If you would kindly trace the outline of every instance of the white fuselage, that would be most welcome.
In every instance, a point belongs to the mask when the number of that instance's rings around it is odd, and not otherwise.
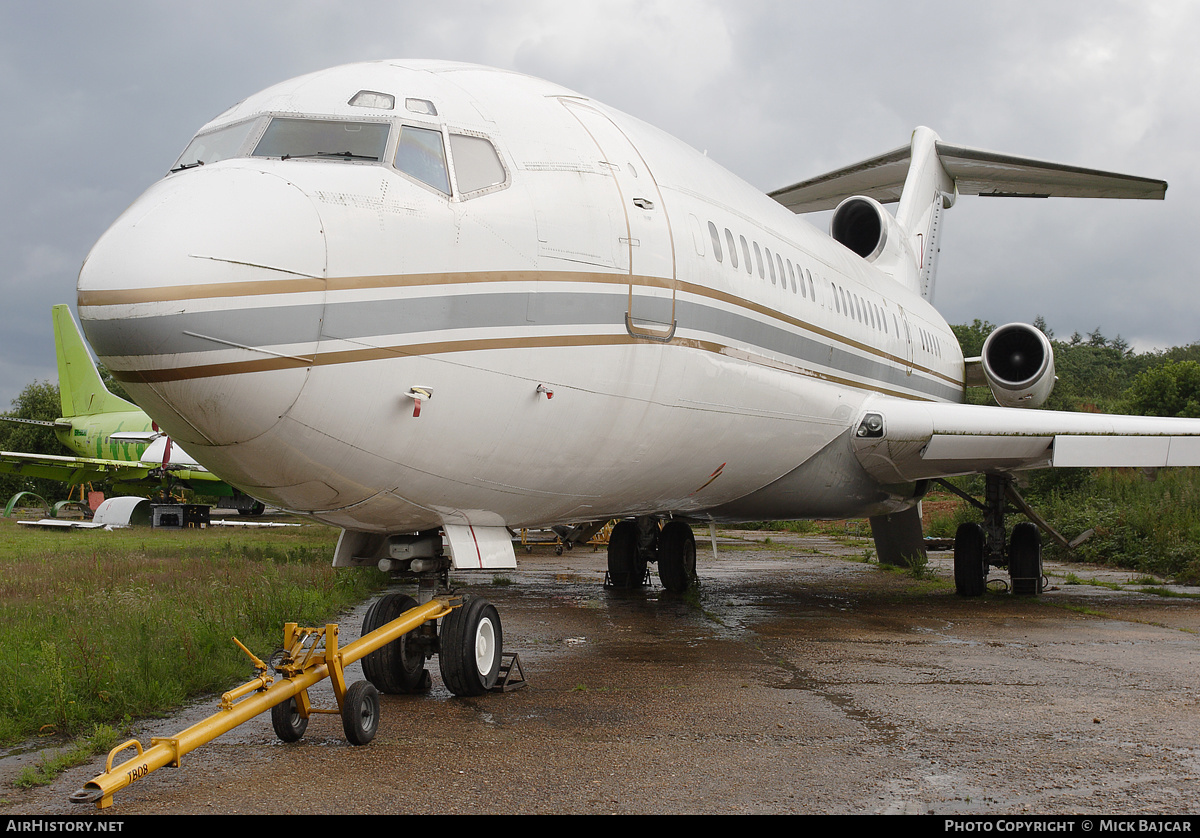
[[[238,155],[173,172],[142,195],[95,246],[79,276],[79,312],[99,357],[159,424],[213,472],[264,501],[360,532],[411,532],[452,522],[515,527],[658,513],[745,519],[881,513],[911,504],[911,487],[880,487],[863,474],[845,441],[873,393],[940,402],[961,400],[964,361],[948,326],[926,301],[697,152],[646,124],[548,83],[501,71],[455,64],[379,62],[343,67],[284,83],[243,101],[201,131],[244,123],[243,150],[252,148],[271,118],[351,119],[389,126],[382,160]],[[427,129],[449,148],[449,195],[396,166],[401,126]],[[503,165],[502,180],[464,195],[470,150],[457,149],[455,136],[487,138]],[[393,109],[346,104],[360,90],[394,95]],[[409,109],[412,100],[433,104],[436,115]]]

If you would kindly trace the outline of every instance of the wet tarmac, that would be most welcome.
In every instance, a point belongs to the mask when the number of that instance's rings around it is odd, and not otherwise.
[[[962,600],[953,594],[948,553],[932,556],[932,578],[920,579],[858,561],[871,544],[867,540],[794,537],[731,533],[715,561],[706,540],[699,542],[702,588],[698,597],[671,596],[657,583],[634,593],[603,589],[604,552],[583,548],[558,557],[545,547],[520,556],[517,572],[457,578],[497,605],[504,625],[505,649],[519,653],[529,686],[509,693],[459,700],[444,689],[434,660],[432,692],[416,697],[384,696],[379,734],[366,748],[346,745],[338,716],[315,716],[301,743],[281,745],[265,715],[119,793],[107,814],[170,813],[939,813],[1195,813],[1200,807],[1200,599],[1139,592],[1127,573],[1048,565],[1052,589],[1035,601],[1002,594],[999,581],[982,600]],[[104,768],[101,759],[33,792],[5,787],[0,814],[83,814],[94,809],[67,803],[68,796]],[[215,709],[211,699],[141,733],[144,742],[182,729]],[[343,643],[355,635],[365,607],[341,620]],[[1068,573],[1120,584],[1122,589],[1066,583]]]

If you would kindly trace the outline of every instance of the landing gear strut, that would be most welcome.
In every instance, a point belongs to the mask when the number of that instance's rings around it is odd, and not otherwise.
[[[984,503],[980,503],[944,480],[937,481],[981,510],[984,518],[984,524],[966,523],[959,526],[955,536],[954,557],[954,575],[957,594],[964,597],[979,597],[985,592],[989,567],[1008,567],[1013,593],[1019,595],[1038,595],[1043,589],[1040,524],[1044,525],[1015,490],[1013,477],[1006,474],[987,474]],[[1016,508],[1039,522],[1023,522],[1013,527],[1011,538],[1007,550],[1004,517],[1009,499],[1016,503]]]

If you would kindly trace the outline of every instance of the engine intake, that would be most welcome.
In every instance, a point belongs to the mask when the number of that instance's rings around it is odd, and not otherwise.
[[[1037,407],[1046,402],[1056,381],[1052,347],[1049,340],[1039,329],[1027,324],[1011,323],[995,329],[987,338],[982,349],[982,367],[992,393],[998,404],[1008,407]]]
[[[875,199],[864,196],[852,196],[842,201],[834,211],[830,224],[830,236],[864,259],[888,273],[893,273],[902,265],[914,265],[915,261],[907,237],[893,216]]]

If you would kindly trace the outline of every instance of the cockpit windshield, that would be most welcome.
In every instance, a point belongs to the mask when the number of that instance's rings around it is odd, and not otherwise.
[[[172,171],[208,164],[238,156],[241,148],[257,124],[257,120],[248,120],[196,136],[189,144],[172,169]]]
[[[315,158],[334,160],[378,162],[383,161],[390,126],[385,123],[324,120],[276,117],[272,119],[252,154],[256,157],[277,157],[282,159]]]

